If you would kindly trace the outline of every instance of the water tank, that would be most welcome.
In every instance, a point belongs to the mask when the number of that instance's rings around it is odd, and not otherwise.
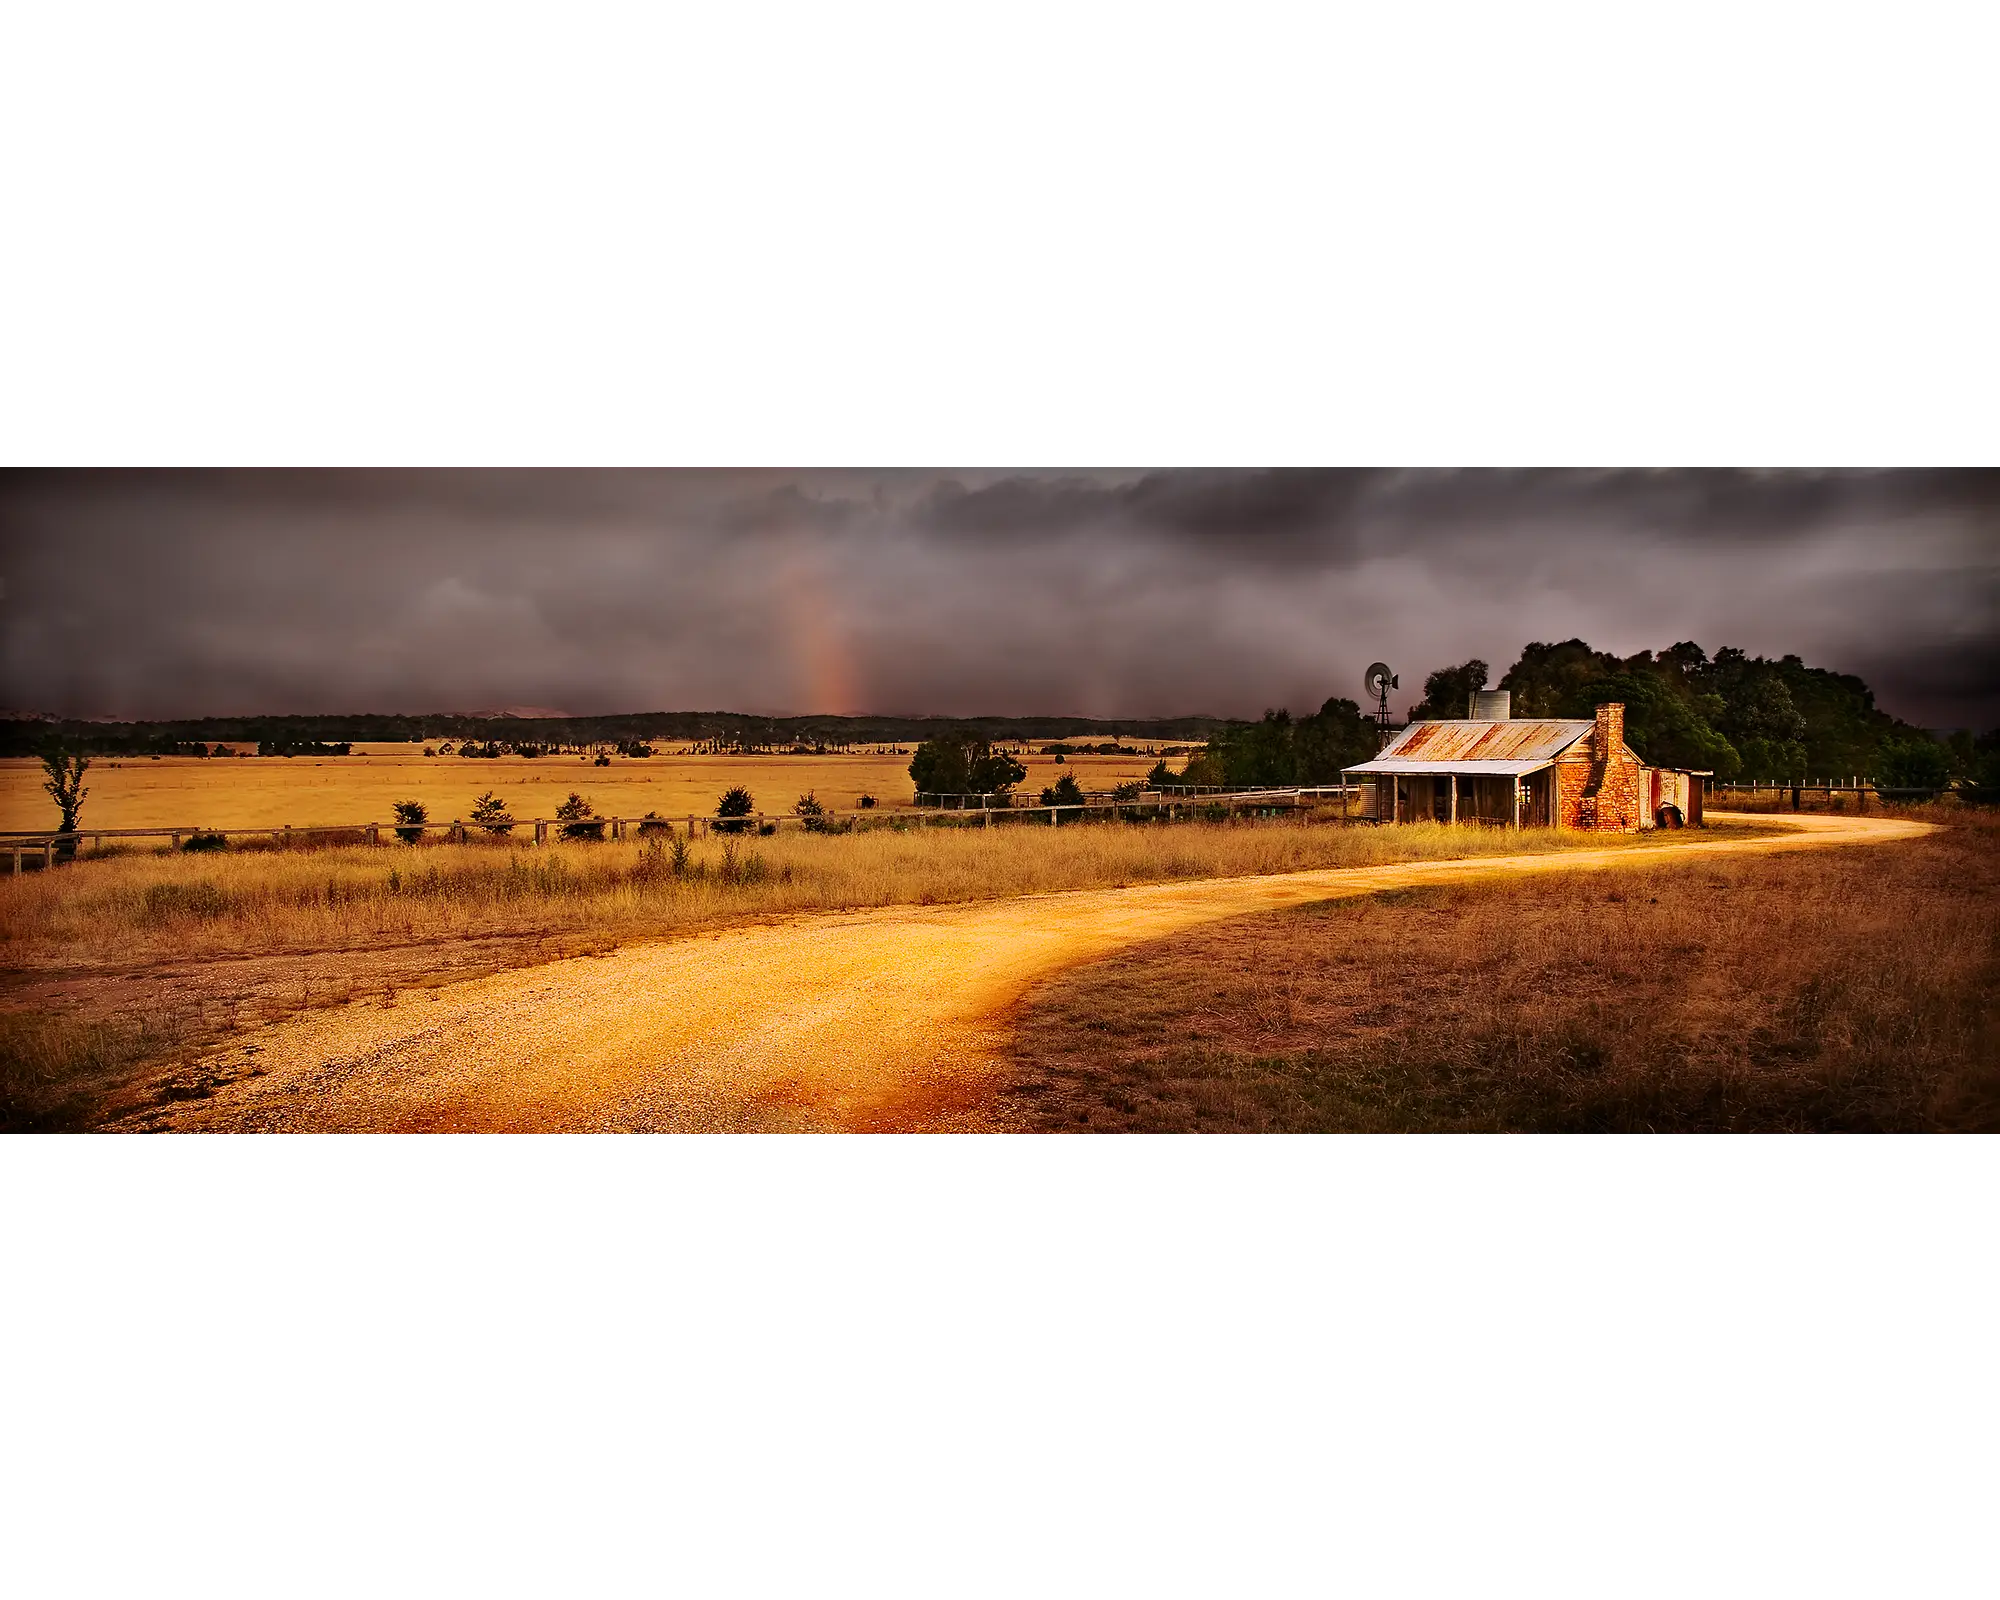
[[[1480,721],[1502,721],[1511,719],[1511,692],[1504,690],[1482,690],[1474,692],[1469,719]]]

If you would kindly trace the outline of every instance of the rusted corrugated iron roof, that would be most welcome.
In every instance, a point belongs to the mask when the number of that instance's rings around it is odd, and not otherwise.
[[[1468,776],[1488,775],[1505,776],[1523,776],[1550,766],[1552,762],[1546,759],[1441,761],[1418,759],[1407,760],[1379,757],[1373,761],[1343,770],[1349,774]]]
[[[1522,719],[1502,721],[1435,721],[1414,723],[1400,732],[1373,761],[1346,770],[1360,772],[1411,772],[1420,770],[1527,771],[1539,768],[1594,730],[1592,721]]]

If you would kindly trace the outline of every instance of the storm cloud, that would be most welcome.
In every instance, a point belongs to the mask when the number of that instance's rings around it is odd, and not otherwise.
[[[1410,701],[1426,670],[1476,654],[1502,668],[1527,640],[1578,636],[1621,654],[1692,638],[1864,674],[1887,710],[1928,726],[2000,724],[2000,472],[807,471],[605,471],[13,472],[0,477],[0,696],[10,708],[86,717],[537,708],[576,713],[661,710],[1138,716],[1312,708],[1331,693],[1359,697],[1362,668],[1379,657],[1399,669]]]

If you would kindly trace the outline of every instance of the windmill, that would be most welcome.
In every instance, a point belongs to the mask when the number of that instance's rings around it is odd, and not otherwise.
[[[1367,690],[1377,703],[1375,716],[1382,744],[1386,745],[1390,732],[1390,715],[1388,705],[1389,689],[1400,687],[1399,677],[1391,672],[1385,663],[1377,661],[1367,668],[1364,679]]]

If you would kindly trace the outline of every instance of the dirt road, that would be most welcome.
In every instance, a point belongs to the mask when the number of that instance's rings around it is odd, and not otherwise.
[[[1388,889],[1533,872],[1605,870],[1716,853],[1765,852],[1903,839],[1928,831],[1924,825],[1883,819],[1799,816],[1787,835],[1210,880],[813,917],[656,943],[406,994],[390,1006],[364,1001],[278,1025],[216,1053],[203,1068],[225,1084],[207,1099],[181,1101],[128,1119],[122,1127],[186,1131],[964,1131],[996,1129],[990,1094],[1006,1061],[1006,1013],[1030,986],[1062,969],[1217,919]]]

